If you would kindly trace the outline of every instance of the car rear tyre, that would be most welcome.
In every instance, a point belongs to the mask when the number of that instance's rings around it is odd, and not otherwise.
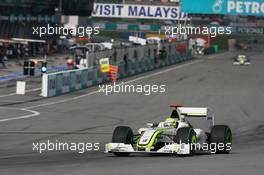
[[[129,144],[133,144],[133,132],[131,128],[126,126],[119,126],[117,127],[116,127],[113,133],[112,140],[113,143],[120,143]],[[125,153],[118,152],[114,153],[117,156],[129,156],[129,153]]]
[[[195,144],[197,140],[196,135],[194,131],[191,127],[182,127],[184,128],[179,128],[177,131],[176,135],[174,139],[174,142],[179,144],[190,144],[190,152],[189,156],[194,154],[195,150],[193,148],[192,143],[194,143]],[[185,155],[178,155],[181,156],[187,156]],[[181,146],[183,145],[179,145]]]
[[[232,133],[230,127],[229,127],[225,125],[215,125],[211,130],[210,139],[210,144],[211,142],[212,146],[215,146],[214,151],[215,149],[216,153],[226,153],[226,154],[230,153],[232,145]]]

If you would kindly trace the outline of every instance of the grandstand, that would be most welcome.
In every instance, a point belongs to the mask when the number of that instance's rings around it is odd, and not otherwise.
[[[0,49],[5,50],[8,48],[12,48],[25,47],[20,44],[27,44],[33,56],[35,51],[31,50],[43,50],[43,48],[47,50],[56,50],[57,46],[60,36],[53,35],[49,35],[41,37],[33,34],[33,27],[38,27],[50,25],[50,26],[59,25],[63,25],[61,20],[61,16],[64,15],[90,16],[93,8],[93,0],[89,1],[85,0],[47,0],[43,1],[35,0],[0,0]]]
[[[33,0],[0,0],[0,38],[10,38],[14,37],[27,38],[35,38],[32,35],[32,26],[43,26],[43,24],[60,24],[60,19],[61,19],[59,15],[71,15],[86,16],[90,16],[93,6],[93,1],[79,0],[47,0],[43,1]]]

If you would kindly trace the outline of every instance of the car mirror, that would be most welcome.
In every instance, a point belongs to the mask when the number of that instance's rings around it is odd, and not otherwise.
[[[147,123],[146,125],[149,127],[153,127],[153,123]]]
[[[147,126],[151,128],[153,127],[157,127],[159,125],[156,123],[147,123]]]

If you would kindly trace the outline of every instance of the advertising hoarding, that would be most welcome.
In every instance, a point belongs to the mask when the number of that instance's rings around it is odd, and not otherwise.
[[[149,19],[170,20],[185,20],[186,18],[186,14],[180,12],[180,8],[177,6],[163,6],[149,5],[129,4],[113,4],[95,3],[94,6],[94,10],[92,16],[95,17],[101,17],[120,18]]]
[[[264,16],[264,1],[262,0],[204,0],[200,1],[196,0],[182,0],[181,6],[182,8],[182,12],[193,14],[213,14],[234,15],[245,15],[260,16]]]

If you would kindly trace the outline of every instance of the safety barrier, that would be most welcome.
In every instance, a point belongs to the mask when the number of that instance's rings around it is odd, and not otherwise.
[[[107,74],[101,72],[99,67],[96,67],[88,69],[83,69],[71,70],[47,74],[43,74],[42,81],[42,96],[45,97],[57,96],[63,94],[86,88],[95,85],[104,83],[109,81],[109,78]],[[166,58],[157,60],[151,59],[143,59],[139,61],[133,61],[125,63],[126,62],[119,62],[118,67],[119,71],[117,76],[119,79],[131,76],[149,71],[174,64],[191,59],[192,57],[191,51],[187,51],[186,53],[176,53],[166,57]]]

